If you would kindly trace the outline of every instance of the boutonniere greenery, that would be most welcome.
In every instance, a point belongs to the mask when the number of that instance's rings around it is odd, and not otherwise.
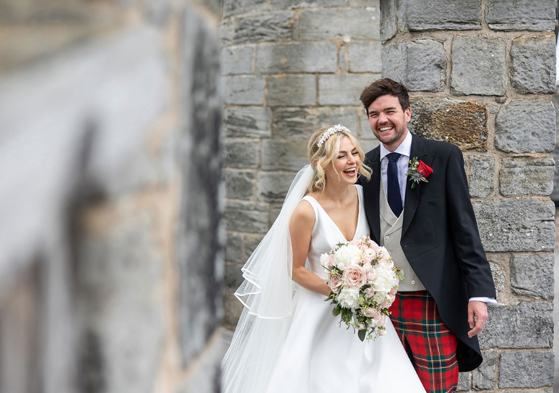
[[[421,182],[428,182],[427,178],[433,173],[433,169],[420,160],[416,156],[409,161],[409,168],[406,174],[409,178],[412,183],[411,187],[412,189]]]

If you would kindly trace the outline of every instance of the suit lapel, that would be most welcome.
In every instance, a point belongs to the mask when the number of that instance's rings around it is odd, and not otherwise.
[[[379,189],[381,178],[380,155],[380,149],[378,147],[371,152],[371,159],[370,164],[372,171],[371,179],[369,183],[372,185],[370,195],[371,203],[367,205],[371,208],[370,216],[372,219],[369,223],[373,240],[378,243],[380,239],[380,222],[379,199]]]
[[[417,210],[420,198],[420,193],[423,183],[420,183],[412,189],[411,186],[411,182],[407,181],[406,186],[404,208],[404,213],[402,231],[402,236],[405,234]],[[427,161],[427,152],[422,139],[413,134],[412,135],[412,143],[410,155],[410,160],[416,157],[420,160]]]

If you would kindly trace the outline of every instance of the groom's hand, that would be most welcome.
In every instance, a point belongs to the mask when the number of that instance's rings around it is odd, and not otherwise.
[[[470,301],[468,305],[468,319],[469,325],[471,329],[468,333],[468,337],[471,338],[481,332],[488,318],[487,308],[487,304],[485,302],[477,301]]]

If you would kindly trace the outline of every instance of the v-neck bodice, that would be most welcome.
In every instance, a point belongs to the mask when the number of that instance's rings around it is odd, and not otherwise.
[[[311,243],[309,248],[308,259],[311,271],[321,277],[325,278],[326,276],[320,264],[320,255],[331,251],[337,244],[341,242],[345,243],[350,241],[343,234],[339,228],[318,202],[317,200],[312,197],[307,195],[303,199],[309,202],[313,208],[315,213],[315,224],[312,231]],[[358,218],[355,233],[352,240],[358,239],[363,236],[369,234],[369,229],[365,214],[363,203],[363,193],[362,186],[356,185],[359,201]]]

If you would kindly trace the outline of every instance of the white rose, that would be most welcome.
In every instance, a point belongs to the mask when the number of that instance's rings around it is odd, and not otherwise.
[[[341,306],[345,308],[354,309],[359,306],[359,289],[349,288],[345,287],[347,288],[343,288],[338,296],[338,301]]]
[[[394,286],[398,284],[398,279],[396,275],[390,266],[383,264],[378,265],[374,266],[376,277],[373,283],[373,287],[375,288],[375,291],[385,294],[389,293]]]
[[[337,267],[341,270],[350,265],[360,265],[362,255],[362,251],[358,246],[349,244],[351,245],[343,246],[338,250],[334,254],[335,261]]]

